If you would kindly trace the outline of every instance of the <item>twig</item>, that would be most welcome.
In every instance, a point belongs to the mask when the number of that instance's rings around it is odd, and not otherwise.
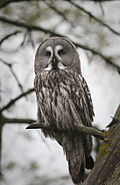
[[[28,124],[29,122],[29,124],[35,121],[36,120],[31,119],[27,119],[17,118],[6,118],[5,116],[4,121],[4,123],[14,124],[15,123]]]
[[[21,31],[17,30],[19,31],[16,31],[7,35],[0,40],[0,44],[1,46],[3,42],[9,38],[17,34],[21,33]]]
[[[24,33],[24,36],[22,41],[18,49],[22,47],[24,44],[26,40],[27,34],[29,33],[26,33],[28,32]]]
[[[100,9],[102,13],[103,17],[105,15],[104,10],[102,4],[103,3],[99,1],[98,4],[99,2]]]
[[[1,108],[0,113],[4,112],[3,111],[8,109],[12,106],[14,105],[12,104],[15,104],[17,100],[21,99],[21,98],[26,96],[34,91],[34,88],[32,88],[30,89],[25,92],[20,94],[20,95],[13,99],[9,101],[6,105]]]
[[[101,53],[98,51],[92,48],[92,49],[88,47],[88,46],[73,42],[76,46],[88,51],[90,51],[94,54],[100,56],[103,60],[104,61],[108,64],[115,68],[119,73],[120,69],[120,66],[119,66],[113,62],[113,58],[111,57],[106,56]]]
[[[0,61],[9,67],[10,70],[18,85],[22,93],[23,93],[23,88],[20,82],[19,81],[19,80],[15,72],[14,71],[12,66],[14,65],[12,64],[11,64],[0,58]]]
[[[3,8],[11,3],[16,3],[28,1],[28,2],[32,1],[30,2],[37,1],[41,1],[39,0],[1,0],[0,5],[0,9]]]
[[[49,2],[48,1],[44,1],[49,7],[50,8],[54,11],[60,16],[64,19],[62,20],[65,20],[71,24],[73,24],[73,22],[71,21],[59,10]]]
[[[42,27],[34,25],[30,25],[25,23],[20,22],[11,20],[7,18],[0,16],[0,21],[16,26],[28,29],[30,31],[39,31],[43,32],[47,34],[48,33],[52,36],[64,37],[64,36],[60,34],[55,32],[48,29],[46,29]],[[82,44],[74,42],[75,41],[72,41],[76,46],[89,51],[96,55],[100,56],[103,60],[113,67],[118,71],[120,71],[120,67],[116,64],[115,64],[111,58],[112,57],[108,57],[106,56],[94,49]]]
[[[91,18],[98,22],[103,26],[105,27],[113,33],[119,36],[120,36],[120,32],[118,32],[102,21],[98,18],[96,17],[90,12],[85,9],[79,5],[70,0],[65,0],[70,3],[71,3],[71,4],[85,13]]]
[[[28,2],[41,1],[39,0],[1,0],[0,3],[0,9],[3,8],[11,3],[13,3],[26,2],[24,1]],[[118,0],[81,0],[84,1],[88,1],[99,2],[112,1],[120,1]]]
[[[35,46],[32,36],[32,34],[29,30],[28,34],[30,43],[31,43],[32,48],[35,48]]]
[[[84,133],[89,134],[102,140],[104,139],[103,131],[102,133],[101,131],[96,129],[92,127],[88,127],[83,125],[79,125],[79,128],[75,129],[74,128],[74,132],[80,132]],[[46,127],[44,123],[39,123],[35,122],[35,123],[29,125],[26,129],[45,129],[49,131],[52,130],[60,132],[62,131],[63,132],[68,132],[68,129],[61,129],[61,130],[52,126]],[[72,128],[71,130],[73,131]]]

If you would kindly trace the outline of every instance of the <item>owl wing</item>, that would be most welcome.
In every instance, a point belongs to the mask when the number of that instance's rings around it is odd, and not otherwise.
[[[74,111],[75,110],[77,111],[73,113],[73,115],[75,114],[77,115],[78,113],[79,117],[77,123],[79,124],[75,125],[76,129],[78,127],[79,129],[79,125],[82,124],[87,126],[91,126],[91,122],[92,124],[94,114],[93,105],[89,89],[87,84],[84,78],[80,75],[79,76],[79,81],[78,79],[78,75],[72,77],[75,79],[76,77],[76,86],[77,86],[76,90],[72,91],[71,89],[71,98],[69,102],[70,107],[74,107]],[[92,137],[88,134],[82,134],[84,143],[84,149],[86,157],[87,163],[87,168],[90,169],[93,165],[93,161],[90,155],[92,150]]]
[[[93,121],[94,112],[93,107],[93,105],[90,93],[88,86],[84,78],[80,75],[79,76],[79,81],[77,76],[76,84],[77,82],[76,86],[77,86],[76,90],[73,91],[71,88],[71,97],[69,102],[71,107],[75,107],[73,108],[77,110],[75,111],[79,114],[80,120],[81,123],[87,126],[91,126],[91,122]],[[75,76],[74,77],[75,79]]]
[[[87,84],[84,78],[82,76],[83,82],[82,83],[85,95],[86,99],[86,104],[87,102],[89,114],[91,121],[93,121],[94,112],[93,107],[93,105],[90,92]]]

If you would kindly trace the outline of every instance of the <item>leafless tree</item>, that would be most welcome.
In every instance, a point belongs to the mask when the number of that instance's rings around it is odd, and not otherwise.
[[[120,6],[120,0],[83,0],[79,1],[75,0],[63,0],[59,1],[49,0],[0,0],[0,25],[1,29],[0,38],[0,64],[8,69],[10,78],[16,83],[17,89],[17,93],[14,93],[14,89],[12,84],[7,83],[8,89],[12,92],[10,97],[5,92],[8,90],[4,86],[5,81],[2,77],[0,80],[0,99],[1,103],[0,108],[0,160],[2,153],[2,131],[5,124],[28,124],[37,121],[28,117],[27,118],[15,116],[13,113],[20,99],[24,99],[24,101],[28,101],[29,96],[35,92],[33,86],[26,86],[26,83],[23,83],[19,76],[15,66],[17,62],[11,60],[13,54],[16,54],[26,47],[31,47],[34,51],[36,45],[44,38],[50,36],[65,36],[70,38],[76,46],[77,48],[81,48],[85,52],[89,62],[98,61],[102,63],[108,68],[112,68],[114,72],[120,74],[119,55],[119,51],[109,52],[108,45],[112,46],[111,42],[119,42],[120,38],[119,19],[113,18],[111,21],[104,16],[106,12],[105,8],[109,3]],[[120,106],[118,109],[109,130],[104,132],[94,128],[81,127],[78,132],[88,133],[98,138],[103,141],[96,161],[95,166],[86,180],[84,185],[91,184],[91,185],[95,184],[99,185],[104,184],[116,184],[116,185],[120,184],[120,138],[119,134],[120,128]],[[18,44],[14,47],[10,46],[10,41],[18,38]],[[66,32],[59,29],[61,24],[67,25]],[[39,122],[35,125],[32,125],[28,128],[42,128]],[[88,8],[91,3],[98,8],[95,10]],[[92,38],[88,42],[88,37],[96,38],[92,46]],[[26,79],[29,74],[27,72]],[[0,168],[1,175],[2,174],[1,167]],[[52,21],[56,18],[56,21]],[[50,127],[45,129],[51,129]],[[11,112],[11,116],[9,116]]]

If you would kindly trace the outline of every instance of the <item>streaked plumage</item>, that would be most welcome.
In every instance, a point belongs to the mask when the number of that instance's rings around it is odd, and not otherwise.
[[[61,130],[60,132],[55,131],[53,130],[49,131],[43,130],[44,135],[56,139],[63,148],[65,152],[67,161],[68,161],[70,174],[74,183],[77,184],[84,180],[85,168],[91,169],[93,166],[93,160],[91,156],[92,146],[92,140],[90,135],[80,134],[76,133],[75,129],[79,128],[80,124],[91,126],[93,119],[94,114],[92,102],[89,90],[86,82],[82,76],[80,66],[80,62],[78,54],[76,49],[74,45],[68,39],[60,37],[56,37],[47,39],[40,44],[36,53],[35,62],[35,73],[36,75],[34,84],[37,98],[38,108],[38,122],[44,122],[45,125],[52,126]],[[61,129],[68,129],[68,133],[64,133]]]

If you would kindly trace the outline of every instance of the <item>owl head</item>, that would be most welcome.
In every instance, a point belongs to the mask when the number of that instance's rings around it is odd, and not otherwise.
[[[75,45],[69,40],[67,38],[61,37],[53,37],[45,40],[40,44],[37,50],[35,58],[35,73],[43,71],[56,71],[63,70],[67,68],[71,68],[79,73],[80,73],[80,63],[79,56],[76,49]]]

